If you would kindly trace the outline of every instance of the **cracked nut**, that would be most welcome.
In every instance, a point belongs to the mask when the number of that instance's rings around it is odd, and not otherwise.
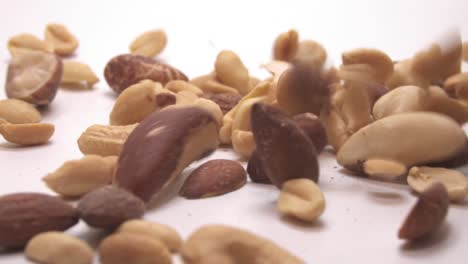
[[[24,101],[16,99],[5,99],[0,101],[0,118],[10,123],[14,124],[33,123],[37,123],[41,121],[41,113],[32,105]]]
[[[23,100],[36,105],[47,105],[55,98],[62,76],[63,68],[62,61],[54,54],[38,51],[25,51],[13,57],[9,64],[7,74],[5,88],[8,98],[14,98]]]
[[[325,211],[325,199],[319,187],[310,179],[292,179],[283,183],[277,205],[279,211],[284,215],[291,216],[304,221],[312,222],[320,216]]]
[[[153,113],[140,123],[130,135],[125,143],[119,158],[116,174],[116,180],[119,186],[130,191],[145,201],[147,201],[156,193],[177,177],[178,177],[184,168],[218,147],[218,122],[211,112],[199,106],[186,105],[182,106],[170,106],[158,112]]]
[[[111,229],[116,228],[123,223],[131,219],[136,219],[142,217],[146,209],[144,202],[124,189],[121,189],[115,186],[105,186],[88,193],[82,197],[77,206],[81,218],[90,226],[98,228]]]
[[[96,155],[88,155],[79,160],[71,160],[66,162],[54,172],[47,175],[42,179],[50,189],[61,195],[69,197],[79,197],[93,190],[112,183],[113,176],[117,161],[117,156],[111,156],[103,157]]]
[[[61,82],[61,85],[68,86],[76,85],[77,86],[81,84],[85,87],[91,87],[99,81],[99,79],[96,75],[92,70],[89,65],[75,61],[67,60],[63,62],[63,74]]]
[[[123,145],[127,139],[130,134],[138,124],[131,124],[133,125],[119,126],[93,125],[86,129],[86,131],[81,134],[77,142],[80,150],[83,154],[88,155],[93,154],[101,156],[119,156],[122,149]]]
[[[217,57],[215,63],[215,68],[216,78],[222,83],[226,85],[234,88],[239,91],[240,95],[244,95],[248,93],[250,89],[249,82],[250,79],[248,70],[242,62],[240,58],[235,53],[231,51],[226,50],[220,52]]]
[[[179,252],[183,242],[182,239],[176,230],[169,226],[163,224],[141,220],[129,220],[120,226],[117,232],[122,233],[126,233],[145,236],[149,237],[160,241],[173,253]]]
[[[17,56],[24,52],[33,51],[40,51],[49,53],[53,51],[53,47],[32,34],[24,33],[12,37],[8,42],[8,49],[13,57]]]
[[[182,248],[181,253],[184,263],[189,264],[224,263],[258,263],[281,264],[285,263],[292,264],[302,264],[306,263],[271,241],[244,230],[222,225],[205,225],[191,234]]]
[[[0,134],[9,142],[24,146],[39,145],[47,143],[50,139],[54,133],[55,129],[54,125],[45,123],[37,123],[15,124],[11,124],[7,122],[0,125]]]
[[[293,29],[282,33],[278,36],[274,42],[273,49],[273,59],[276,60],[287,61],[291,61],[295,56],[299,48],[299,35],[297,31]]]
[[[240,163],[230,160],[214,159],[216,160],[211,160],[201,165],[191,173],[185,181],[179,193],[179,195],[189,199],[195,199],[204,198],[222,195],[236,190],[242,187],[246,182],[246,172]]]
[[[256,183],[269,184],[271,184],[271,181],[265,173],[265,172],[262,165],[257,153],[254,151],[251,156],[248,162],[247,167],[247,172],[251,180]]]
[[[93,249],[84,241],[75,237],[66,234],[62,232],[51,231],[38,234],[31,239],[26,246],[24,253],[28,259],[34,262],[44,264],[58,264],[62,263],[75,264],[91,264],[93,259]]]
[[[438,229],[443,222],[447,214],[450,202],[449,201],[448,193],[443,184],[439,183],[434,183],[419,196],[418,200],[407,216],[398,233],[399,239],[412,240],[420,239],[426,237]]]
[[[161,83],[163,85],[172,80],[189,80],[182,72],[171,66],[160,62],[151,58],[139,55],[123,54],[124,55],[119,55],[111,59],[107,64],[104,71],[104,76],[108,84],[115,92],[120,93],[128,87],[146,79]]]
[[[153,57],[161,53],[164,49],[167,43],[167,36],[164,30],[154,30],[148,31],[143,33],[136,38],[130,45],[129,49],[132,54],[140,55],[148,57]]]
[[[79,45],[78,39],[67,29],[64,25],[56,23],[48,24],[44,33],[45,41],[48,44],[53,47],[53,51],[57,54],[63,56],[70,56],[75,52]]]
[[[45,194],[35,193],[16,193],[14,194],[4,195],[0,197],[0,247],[13,248],[23,247],[31,238],[40,233],[48,231],[63,231],[75,225],[79,219],[79,215],[76,209],[59,198]]]
[[[454,202],[459,202],[463,201],[466,196],[468,192],[468,182],[464,174],[458,171],[444,168],[420,167],[412,167],[407,178],[408,183],[412,189],[419,193],[422,193],[428,189],[436,182],[442,183],[445,187],[448,193],[449,199]]]

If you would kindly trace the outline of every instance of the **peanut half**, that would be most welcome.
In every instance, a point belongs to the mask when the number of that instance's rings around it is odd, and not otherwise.
[[[0,124],[0,134],[9,142],[24,146],[44,144],[48,142],[54,133],[55,129],[54,125],[45,123],[13,124],[8,123],[4,124]]]
[[[8,49],[13,57],[25,51],[31,50],[35,51],[52,52],[54,48],[49,44],[43,41],[35,36],[31,34],[23,33],[25,34],[20,34],[12,37],[8,42]]]
[[[291,61],[294,57],[299,47],[299,35],[297,31],[293,29],[289,30],[289,31],[282,33],[278,36],[274,42],[273,47],[273,60]]]
[[[238,55],[231,51],[226,50],[220,52],[217,57],[215,63],[215,70],[217,79],[223,83],[234,88],[239,91],[240,95],[244,95],[248,93],[250,89],[249,82],[249,74],[248,70],[242,62]]]
[[[67,60],[68,61],[63,61],[63,74],[61,82],[62,85],[67,85],[80,84],[85,83],[88,88],[92,87],[95,83],[99,82],[99,79],[90,67],[89,65],[75,61],[71,61]]]
[[[468,42],[465,41],[463,44],[463,57],[464,61],[468,61]]]
[[[36,123],[41,121],[41,113],[32,105],[24,101],[16,99],[5,99],[0,101],[0,118],[8,122],[13,124],[32,123]]]
[[[67,56],[71,55],[75,52],[79,45],[79,41],[64,25],[55,23],[48,24],[44,33],[46,43],[53,47],[53,51],[57,54],[63,56]]]
[[[131,124],[133,125],[118,126],[94,125],[86,129],[86,131],[82,133],[77,142],[80,149],[82,153],[86,155],[93,154],[103,156],[117,156],[119,155],[126,140],[129,135],[138,124]]]
[[[129,48],[131,53],[134,54],[141,55],[149,57],[153,57],[161,53],[164,49],[167,43],[167,36],[164,30],[155,30],[149,31],[143,33],[139,36],[131,43]]]

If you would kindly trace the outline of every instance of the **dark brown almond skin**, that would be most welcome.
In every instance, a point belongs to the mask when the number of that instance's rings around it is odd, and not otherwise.
[[[60,198],[44,194],[36,193],[17,193],[7,195],[0,197],[0,247],[11,248],[19,248],[25,246],[28,241],[34,236],[40,233],[48,231],[63,231],[75,225],[79,219],[78,211],[73,207],[65,202]]]
[[[298,178],[308,178],[318,183],[319,169],[317,154],[314,144],[297,125],[296,122],[280,111],[276,108],[268,105],[256,103],[252,108],[251,119],[252,130],[256,144],[256,150],[265,173],[272,182],[280,189],[283,183],[288,180]]]
[[[83,196],[79,202],[77,207],[81,217],[89,226],[106,229],[114,229],[127,220],[141,218],[143,215],[146,209],[145,205],[143,201],[126,190],[113,186],[106,186],[95,190]]]
[[[250,158],[247,165],[247,172],[251,180],[256,183],[268,184],[272,184],[271,181],[265,173],[259,159],[258,155],[256,151],[254,151],[254,152]]]
[[[116,180],[119,186],[130,191],[145,201],[147,201],[164,186],[170,180],[173,173],[176,169],[180,158],[184,151],[186,140],[191,132],[216,122],[212,115],[205,110],[197,107],[183,107],[168,109],[152,113],[139,124],[129,136],[124,145],[118,161],[116,172]],[[211,149],[202,152],[200,156],[208,153]]]
[[[319,118],[315,115],[311,113],[303,113],[294,116],[293,119],[296,123],[303,131],[313,143],[316,149],[317,153],[321,153],[328,142],[325,127]]]
[[[221,109],[223,113],[224,114],[225,114],[235,107],[242,98],[242,95],[234,93],[205,93],[200,97],[211,100],[217,104]]]
[[[425,237],[437,230],[444,220],[447,214],[450,203],[447,191],[443,184],[439,183],[435,183],[427,190],[420,195],[417,202],[408,215],[398,233],[399,239],[412,240],[420,239]]]
[[[217,196],[231,192],[240,188],[246,183],[246,172],[240,163],[235,161],[229,160],[217,159],[215,160],[211,160],[201,165],[191,173],[184,183],[179,193],[179,195],[189,199],[196,199]]]
[[[156,95],[156,99],[157,107],[159,108],[163,108],[167,106],[172,105],[176,103],[176,96],[172,94],[166,93],[161,93]]]
[[[111,59],[107,64],[104,71],[104,76],[108,84],[115,92],[120,93],[126,88],[143,80],[148,79],[159,82],[164,86],[168,82],[172,80],[181,80],[188,81],[187,76],[177,69],[167,64],[165,64],[151,58],[139,55],[127,54],[119,55]]]

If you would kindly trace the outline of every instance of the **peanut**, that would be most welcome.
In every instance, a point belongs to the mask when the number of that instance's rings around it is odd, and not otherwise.
[[[189,91],[199,96],[203,94],[203,90],[202,90],[195,85],[190,83],[186,81],[180,80],[172,80],[174,81],[169,81],[165,86],[164,88],[175,93],[178,93],[182,91]]]
[[[67,56],[71,55],[75,52],[79,45],[79,43],[77,39],[64,25],[55,23],[50,23],[52,24],[48,24],[44,33],[46,43],[53,47],[53,51],[57,54],[63,56]]]
[[[7,124],[0,124],[0,134],[9,142],[17,144],[26,146],[31,145],[38,145],[47,143],[53,135],[55,130],[54,125],[50,124],[42,123],[14,124],[5,123]]]
[[[273,49],[273,60],[291,61],[294,57],[299,47],[299,35],[297,31],[293,29],[289,30],[289,31],[282,33],[278,36],[274,42]]]
[[[28,103],[21,100],[15,99],[5,99],[0,101],[0,118],[10,123],[14,124],[31,123],[35,123],[40,122],[41,118],[41,113],[32,105]]]
[[[161,53],[164,49],[167,43],[167,37],[166,33],[162,30],[155,30],[149,31],[143,33],[139,36],[131,43],[129,48],[131,53],[145,56],[149,57],[153,57]]]
[[[8,49],[13,57],[14,56],[18,55],[26,50],[40,51],[47,52],[53,52],[53,47],[49,44],[41,40],[35,36],[31,34],[23,33],[25,34],[20,34],[12,37],[8,42]]]
[[[82,83],[86,83],[87,87],[92,87],[95,83],[99,82],[99,78],[96,75],[92,70],[89,65],[85,64],[75,61],[63,61],[63,74],[61,82],[66,85],[67,84]]]
[[[316,62],[316,64],[322,67],[325,63],[327,58],[327,53],[326,51],[321,44],[315,41],[311,40],[305,40],[300,42],[296,53],[294,59],[305,60],[303,59],[314,61]]]
[[[86,131],[82,133],[78,140],[78,145],[82,153],[86,155],[90,154],[94,154],[102,156],[117,156],[119,155],[126,140],[129,135],[138,124],[132,124],[134,125],[120,126],[116,126],[94,125],[86,129]]]
[[[461,73],[454,75],[445,80],[444,84],[444,88],[447,93],[454,95],[456,96],[454,97],[464,100],[468,100],[468,73]]]
[[[249,91],[249,74],[247,69],[244,65],[239,57],[235,53],[231,51],[226,50],[220,52],[216,58],[215,67],[216,76],[218,80],[224,84],[232,87],[238,90],[241,95],[246,95]]]
[[[399,180],[399,178],[407,173],[407,168],[404,164],[390,160],[371,159],[364,161],[363,165],[363,170],[365,174],[372,178],[383,181],[395,181]]]

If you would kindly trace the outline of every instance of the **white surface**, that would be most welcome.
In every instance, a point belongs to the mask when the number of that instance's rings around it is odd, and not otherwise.
[[[82,131],[92,124],[106,124],[115,96],[105,83],[102,73],[106,62],[115,55],[127,52],[128,44],[141,32],[155,28],[164,28],[169,36],[168,46],[161,57],[192,77],[212,71],[215,55],[222,49],[231,49],[238,53],[255,76],[266,76],[257,66],[269,60],[273,41],[277,34],[292,27],[299,31],[302,39],[314,39],[324,44],[338,65],[340,52],[357,47],[376,47],[386,52],[395,60],[408,57],[449,28],[458,27],[464,39],[468,39],[468,5],[466,1],[297,1],[185,1],[26,1],[0,1],[0,83],[4,83],[9,55],[5,47],[9,37],[26,31],[41,36],[46,23],[54,21],[64,23],[81,40],[76,59],[91,65],[101,79],[94,90],[81,92],[60,90],[53,104],[43,112],[44,121],[56,124],[56,132],[50,144],[31,148],[17,148],[0,140],[0,194],[22,191],[50,192],[41,181],[41,177],[59,167],[64,161],[81,157],[76,141]],[[314,225],[303,225],[282,219],[274,206],[279,192],[271,186],[249,183],[238,191],[220,197],[200,200],[187,200],[177,197],[174,191],[166,195],[145,215],[146,219],[172,225],[185,238],[199,226],[210,223],[224,223],[247,229],[268,238],[310,263],[468,263],[468,223],[468,205],[453,205],[438,239],[410,248],[397,238],[397,230],[416,200],[406,186],[385,184],[343,175],[331,154],[323,153],[320,159],[321,169],[320,186],[325,194],[327,205],[324,215]],[[96,244],[100,232],[87,228],[82,222],[68,231]],[[20,253],[0,254],[0,263],[28,263]],[[213,157],[236,157],[231,152],[219,151]],[[0,88],[0,99],[6,96]]]

